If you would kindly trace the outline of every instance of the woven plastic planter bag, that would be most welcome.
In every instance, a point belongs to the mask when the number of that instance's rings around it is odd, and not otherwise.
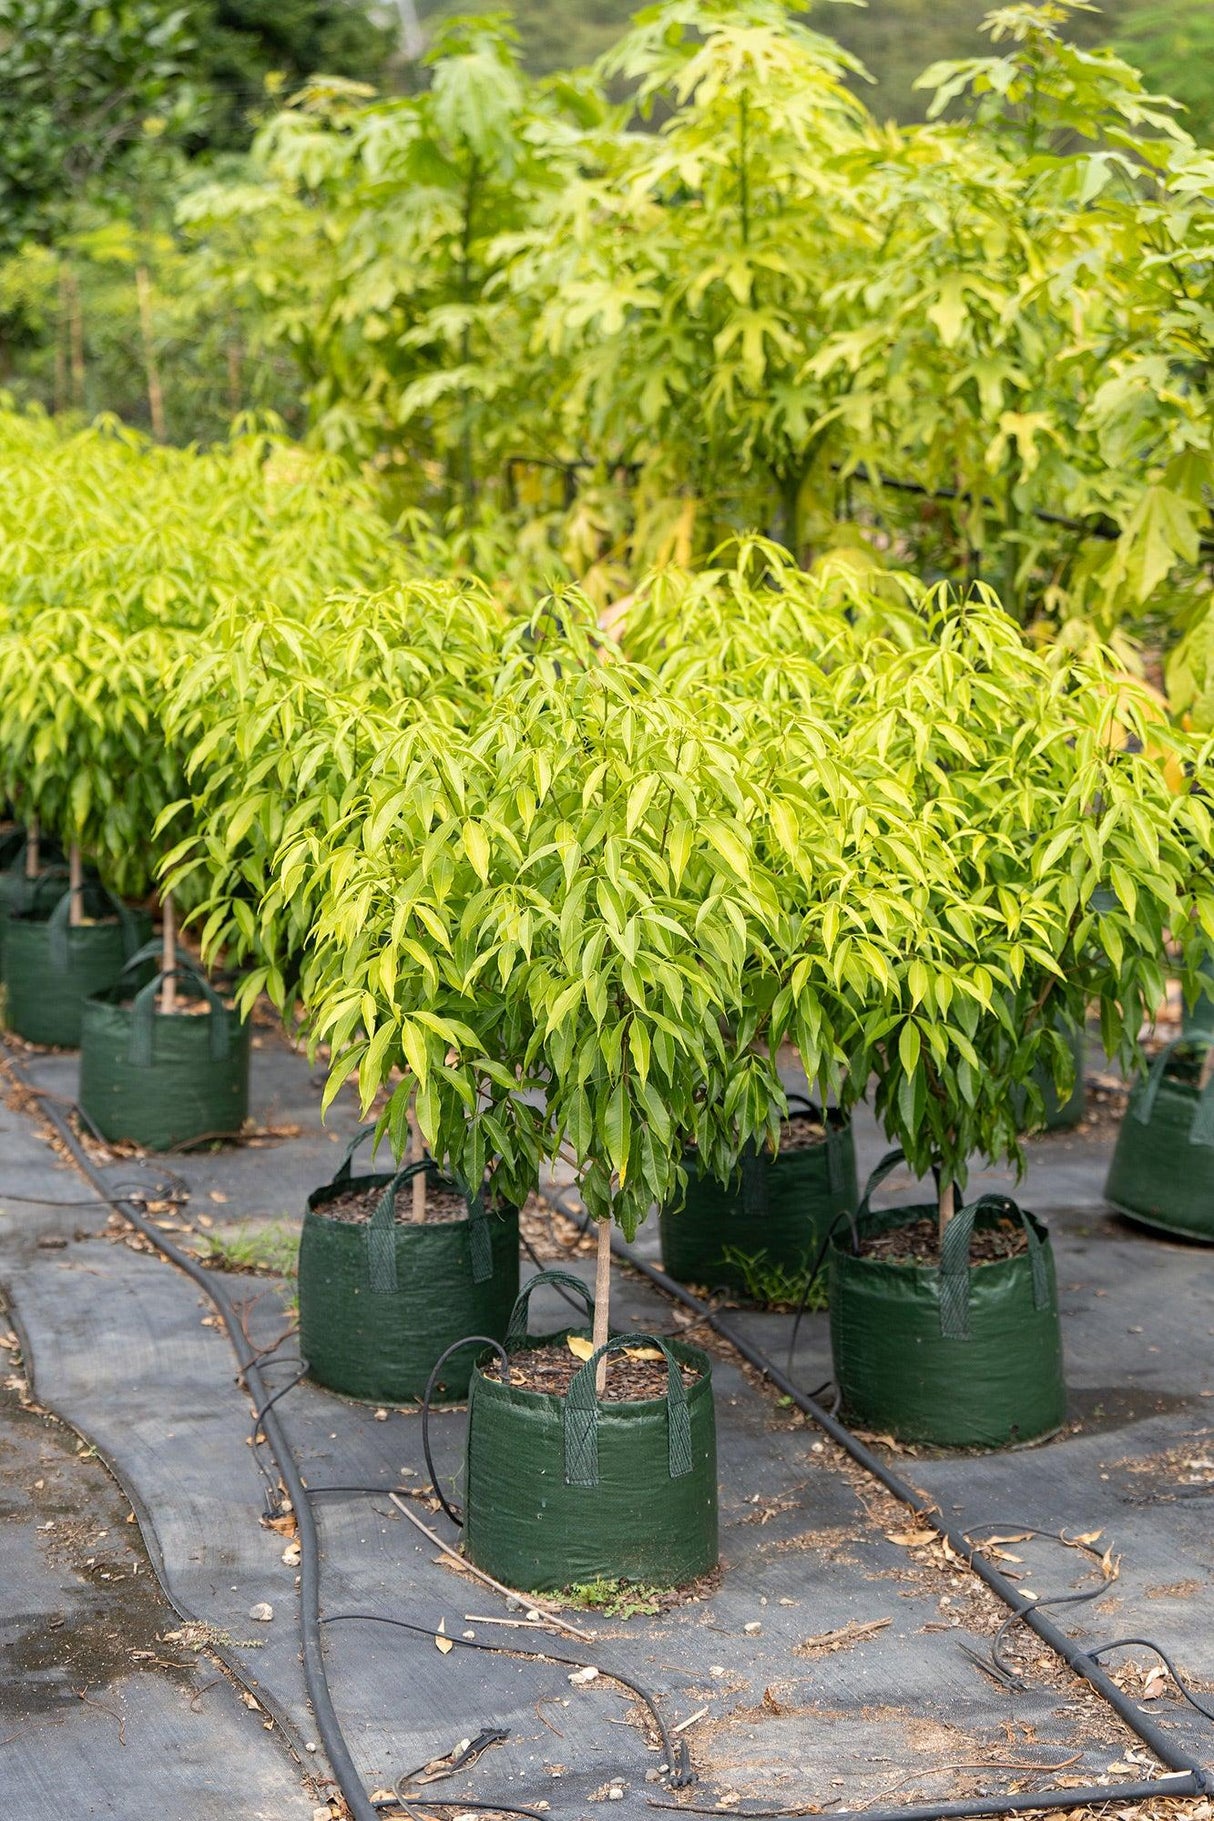
[[[187,991],[206,1001],[207,1013],[163,1012],[156,1003],[168,973],[163,969],[137,991],[122,984],[84,1002],[81,1036],[80,1103],[83,1111],[106,1140],[130,1140],[150,1150],[170,1150],[205,1138],[238,1134],[247,1116],[249,1091],[249,1025],[234,1009],[228,1008],[199,969],[180,961],[172,971]],[[132,958],[127,974],[156,954],[155,945]]]
[[[373,1128],[355,1135],[331,1183],[309,1195],[301,1237],[299,1263],[300,1350],[314,1381],[357,1400],[401,1404],[421,1399],[434,1365],[448,1348],[468,1335],[504,1338],[519,1284],[519,1234],[517,1209],[489,1212],[480,1196],[442,1176],[433,1162],[410,1164],[396,1171],[351,1176],[352,1153]],[[395,1219],[395,1193],[420,1170],[426,1170],[429,1186],[464,1194],[469,1210],[465,1220],[401,1225]],[[371,1222],[352,1223],[325,1217],[325,1205],[351,1190],[382,1190]],[[466,1397],[476,1349],[472,1347],[451,1356],[436,1394],[442,1402],[459,1401]]]
[[[1214,1042],[1214,1032],[1179,1039],[1159,1052],[1147,1076],[1134,1086],[1119,1133],[1105,1188],[1106,1199],[1135,1222],[1174,1235],[1214,1245],[1214,1076],[1203,1088],[1200,1084],[1201,1060]]]
[[[48,854],[44,845],[39,871],[31,878],[26,876],[27,839],[22,835],[19,845],[10,852],[8,863],[0,870],[0,970],[3,966],[4,947],[9,917],[38,910],[47,915],[61,896],[67,891],[69,878],[67,865],[60,859],[57,848],[52,847]]]
[[[715,1421],[709,1357],[696,1347],[647,1335],[615,1335],[576,1372],[565,1398],[486,1377],[487,1355],[479,1361],[470,1390],[466,1452],[464,1548],[471,1562],[510,1586],[532,1591],[553,1590],[606,1577],[669,1587],[687,1583],[715,1567],[719,1555]],[[668,1366],[666,1397],[626,1402],[599,1401],[595,1393],[595,1369],[602,1354],[636,1345],[660,1348]],[[565,1272],[541,1272],[529,1280],[511,1315],[505,1356],[529,1347],[565,1345],[570,1329],[536,1339],[526,1334],[528,1299],[539,1285],[557,1283],[581,1295],[593,1320],[593,1300],[580,1280]],[[700,1374],[689,1388],[683,1385],[681,1363]]]
[[[731,1253],[761,1259],[764,1265],[794,1275],[808,1271],[838,1217],[854,1209],[858,1198],[854,1146],[850,1123],[833,1108],[825,1112],[799,1096],[800,1103],[785,1127],[787,1131],[808,1120],[825,1127],[826,1139],[809,1147],[743,1155],[737,1177],[727,1186],[699,1174],[697,1153],[690,1149],[683,1158],[689,1180],[682,1205],[661,1209],[659,1216],[663,1269],[677,1281],[744,1293],[748,1287],[746,1272]]]
[[[994,1448],[1037,1439],[1056,1431],[1064,1420],[1066,1399],[1054,1260],[1045,1226],[1007,1197],[987,1195],[956,1213],[946,1228],[939,1266],[891,1262],[853,1252],[853,1234],[837,1235],[829,1250],[828,1287],[834,1369],[844,1415],[852,1424],[909,1441],[945,1446]],[[874,1213],[868,1203],[877,1185],[905,1159],[899,1150],[886,1155],[869,1180],[855,1223],[858,1237],[937,1215],[932,1203]],[[969,1264],[970,1241],[975,1228],[1003,1219],[1019,1221],[1027,1237],[1026,1253],[987,1263]]]
[[[84,888],[85,924],[69,925],[69,896],[65,891],[48,915],[38,908],[9,917],[4,952],[7,1027],[28,1042],[65,1047],[79,1046],[84,1000],[116,985],[125,967],[151,934],[151,921],[144,913],[133,911],[103,888],[87,883]]]

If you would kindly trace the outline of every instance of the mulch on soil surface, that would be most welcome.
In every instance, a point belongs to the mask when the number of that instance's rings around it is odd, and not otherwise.
[[[781,1126],[779,1150],[780,1155],[814,1148],[823,1143],[826,1137],[826,1128],[810,1114],[794,1115]]]
[[[325,1202],[315,1212],[322,1217],[348,1224],[369,1224],[382,1195],[385,1184],[375,1188],[354,1188]],[[467,1218],[468,1208],[465,1197],[457,1192],[427,1186],[425,1224],[449,1223]],[[397,1190],[395,1198],[395,1223],[406,1227],[413,1224],[412,1182]]]
[[[574,1375],[584,1363],[563,1345],[521,1350],[510,1355],[510,1382],[522,1389],[562,1397],[567,1393]],[[631,1358],[626,1352],[608,1355],[606,1385],[601,1401],[623,1402],[665,1399],[668,1375],[665,1360],[654,1361]],[[701,1376],[696,1369],[680,1362],[684,1386],[690,1388]],[[496,1360],[483,1369],[486,1378],[501,1382],[500,1363]]]
[[[860,1239],[860,1255],[891,1263],[938,1266],[940,1259],[938,1226],[934,1218],[925,1218]],[[971,1264],[983,1264],[1021,1255],[1027,1251],[1027,1240],[1024,1228],[1017,1223],[1001,1220],[990,1226],[976,1226],[971,1237],[969,1256]]]

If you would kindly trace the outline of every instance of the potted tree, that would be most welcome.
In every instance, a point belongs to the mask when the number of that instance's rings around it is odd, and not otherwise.
[[[854,1228],[832,1245],[829,1269],[832,1344],[843,1405],[854,1421],[907,1438],[950,1445],[996,1445],[1041,1436],[1062,1421],[1064,1397],[1053,1268],[1046,1229],[1004,1196],[958,1205],[972,1155],[1021,1161],[1017,1102],[1034,1106],[1033,1071],[1045,1063],[1063,1095],[1070,1086],[1070,1062],[1054,1021],[1080,1026],[1089,1001],[1097,1001],[1105,1049],[1131,1064],[1139,1054],[1139,1031],[1161,994],[1165,932],[1211,924],[1214,898],[1204,862],[1211,822],[1200,791],[1173,788],[1163,753],[1176,754],[1196,781],[1209,775],[1209,745],[1158,725],[1149,696],[1126,684],[1112,657],[1095,651],[1071,664],[1039,657],[988,596],[957,604],[940,595],[926,646],[874,664],[871,687],[856,676],[852,700],[856,738],[893,762],[930,840],[907,887],[920,925],[916,941],[851,990],[835,1014],[838,1029],[854,1018],[853,1081],[872,1073],[878,1114],[916,1175],[937,1174],[935,1200],[875,1216],[869,1195],[894,1161],[887,1158],[866,1192]],[[807,993],[829,967],[804,946]]]
[[[528,1338],[524,1302],[471,1374],[465,1548],[473,1561],[514,1585],[540,1589],[601,1576],[681,1583],[713,1566],[717,1551],[715,1449],[710,1360],[697,1348],[610,1332],[611,1226],[631,1236],[651,1206],[678,1194],[687,1136],[718,1152],[726,1128],[736,1153],[775,1130],[786,1103],[770,1050],[727,1043],[725,1027],[776,991],[783,909],[754,833],[769,813],[762,764],[744,729],[720,737],[638,671],[603,663],[568,642],[502,693],[490,718],[460,745],[438,740],[412,755],[396,820],[357,849],[337,830],[307,854],[329,885],[305,981],[314,1036],[334,1043],[336,1081],[357,1065],[364,1100],[392,1088],[381,1122],[401,1146],[411,1101],[432,1153],[465,1182],[479,1182],[488,1164],[513,1202],[535,1188],[543,1164],[571,1172],[599,1236],[585,1328]]]
[[[165,773],[173,783],[173,763],[149,707],[164,655],[157,633],[149,627],[128,636],[84,608],[48,607],[11,626],[0,645],[0,759],[7,788],[68,853],[66,890],[49,892],[9,919],[4,958],[8,1026],[29,1041],[73,1047],[80,1042],[82,1004],[90,993],[112,986],[152,930],[147,916],[127,909],[117,892],[145,893],[150,883],[146,844],[162,801]],[[85,879],[84,854],[105,861],[104,885]]]
[[[763,1301],[781,1286],[794,1290],[812,1269],[826,1238],[846,1211],[854,1211],[858,1201],[854,1143],[849,1119],[835,1107],[822,1107],[805,1096],[792,1094],[777,1145],[747,1146],[727,1180],[719,1181],[705,1165],[697,1148],[689,1147],[683,1158],[686,1185],[680,1201],[660,1207],[659,1226],[663,1270],[678,1281],[745,1294]]]
[[[325,885],[311,858],[313,845],[352,836],[357,846],[394,820],[406,793],[401,763],[424,729],[441,741],[482,716],[500,647],[500,611],[482,589],[416,581],[374,597],[337,597],[296,613],[235,608],[211,629],[205,646],[180,665],[170,692],[168,723],[191,748],[189,832],[166,859],[165,880],[196,893],[204,954],[239,958],[246,966],[238,998],[246,1007],[264,990],[288,1016],[313,997],[313,979],[303,980],[312,924]],[[330,1181],[309,1195],[301,1236],[299,1274],[301,1347],[314,1380],[348,1396],[398,1403],[422,1397],[434,1362],[451,1341],[471,1331],[503,1334],[518,1287],[518,1209],[481,1175],[456,1182],[427,1161],[407,1122],[396,1135],[413,1164],[352,1174],[353,1146]],[[465,1395],[473,1352],[452,1359],[440,1390],[448,1399]]]
[[[181,755],[154,712],[163,679],[189,634],[170,625],[114,626],[98,611],[47,607],[11,632],[0,648],[5,695],[0,715],[0,747],[6,772],[69,851],[67,878],[57,892],[11,919],[5,962],[9,1026],[30,1041],[82,1047],[80,1106],[104,1136],[164,1148],[209,1134],[239,1130],[247,1113],[248,1032],[177,945],[172,898],[162,898],[163,943],[150,948],[151,920],[117,894],[145,897],[151,889],[161,844],[155,832],[165,806],[182,796]],[[83,854],[96,860],[101,878],[85,878]]]

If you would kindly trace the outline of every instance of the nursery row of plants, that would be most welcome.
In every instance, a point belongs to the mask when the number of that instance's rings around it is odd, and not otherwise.
[[[780,545],[736,539],[696,572],[669,565],[644,578],[609,632],[579,589],[504,606],[482,584],[430,578],[363,497],[302,451],[253,437],[207,455],[154,449],[109,426],[67,437],[42,420],[3,421],[0,781],[16,818],[3,957],[9,1028],[32,1042],[82,1046],[81,1107],[102,1133],[165,1148],[238,1130],[247,1100],[248,1011],[263,994],[330,1066],[326,1105],[351,1074],[395,1167],[353,1175],[351,1159],[311,1198],[300,1249],[301,1350],[322,1383],[381,1401],[470,1394],[468,1549],[514,1584],[553,1585],[621,1574],[668,1585],[716,1559],[710,1361],[695,1349],[610,1333],[609,1231],[631,1235],[657,1203],[672,1263],[687,1240],[718,1243],[724,1194],[738,1234],[760,1235],[781,1194],[772,1147],[801,1169],[799,1256],[825,1238],[836,1367],[846,1410],[876,1427],[947,1442],[997,1444],[1057,1428],[1064,1394],[1049,1235],[1006,1197],[962,1205],[971,1158],[1019,1158],[1022,1134],[1075,1088],[1077,1036],[1096,1013],[1105,1050],[1129,1070],[1173,968],[1194,1000],[1214,936],[1210,740],[1178,726],[1102,646],[1037,648],[980,583],[965,593],[829,562],[806,574]],[[585,1347],[529,1343],[519,1288],[517,1213],[549,1169],[570,1169],[600,1244]],[[1125,1130],[1155,1144],[1165,1114],[1199,1153],[1214,1133],[1200,1044],[1157,1061]],[[868,1190],[899,1160],[939,1184],[932,1204],[878,1217],[857,1193],[847,1115],[867,1095],[896,1148]],[[1145,1170],[1138,1212],[1211,1239],[1208,1196],[1160,1208],[1160,1172]],[[792,1045],[820,1102],[793,1119],[777,1065]],[[181,922],[238,986],[229,1005],[176,942]],[[157,949],[142,907],[155,890],[165,913]]]
[[[317,77],[267,121],[247,167],[222,182],[187,181],[174,224],[152,208],[157,137],[140,146],[138,207],[51,250],[32,246],[11,281],[14,311],[65,308],[60,396],[84,402],[87,323],[77,320],[78,271],[143,273],[139,310],[118,340],[128,364],[139,347],[161,435],[192,433],[168,371],[174,347],[185,393],[208,388],[232,410],[278,404],[322,448],[369,474],[440,576],[456,565],[525,605],[558,574],[605,604],[627,593],[657,561],[703,562],[728,535],[761,527],[802,561],[830,550],[866,569],[888,562],[963,586],[983,578],[1020,622],[1073,639],[1151,632],[1166,648],[1173,703],[1208,723],[1210,497],[1211,151],[1185,133],[1182,114],[1112,51],[1070,42],[1083,10],[1063,0],[1003,7],[988,20],[989,54],[924,72],[925,124],[893,125],[843,49],[779,0],[667,0],[645,9],[595,70],[530,77],[502,20],[462,19],[436,31],[414,94],[376,97],[352,83]]]

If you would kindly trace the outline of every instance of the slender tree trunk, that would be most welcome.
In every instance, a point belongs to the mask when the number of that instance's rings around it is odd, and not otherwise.
[[[427,1171],[420,1170],[412,1179],[412,1220],[416,1223],[424,1223],[426,1216],[426,1199]],[[414,1096],[409,1109],[409,1125],[411,1136],[410,1161],[416,1165],[425,1161],[425,1145],[417,1117]]]
[[[949,1181],[940,1188],[938,1204],[939,1235],[942,1242],[945,1231],[955,1212],[955,1186]]]
[[[67,273],[68,321],[72,403],[82,410],[85,408],[85,352],[83,312],[79,285],[75,272],[69,266]]]
[[[54,366],[54,409],[57,414],[63,413],[68,408],[68,360],[67,351],[69,336],[68,324],[69,318],[67,267],[61,262],[58,274],[58,314]]]
[[[37,816],[30,818],[27,824],[27,833],[25,863],[25,876],[27,880],[35,880],[38,876],[40,868],[40,828]]]
[[[242,354],[241,342],[234,335],[226,344],[227,400],[229,415],[234,418],[240,413],[242,402],[241,380]]]
[[[595,1309],[592,1333],[593,1346],[596,1351],[608,1341],[609,1333],[611,1278],[611,1243],[612,1223],[609,1218],[598,1222],[595,1289]],[[605,1357],[597,1363],[595,1385],[596,1395],[602,1397],[605,1391],[607,1362]]]
[[[83,869],[81,852],[78,843],[71,843],[69,849],[69,925],[78,927],[83,921]]]
[[[166,430],[163,390],[155,353],[151,278],[147,266],[141,263],[136,267],[136,284],[149,411],[153,437],[158,443],[166,440]]]
[[[164,974],[160,996],[160,1011],[167,1015],[175,1013],[177,1005],[177,986],[175,970],[177,951],[174,902],[171,893],[165,893],[162,899],[162,967]]]

